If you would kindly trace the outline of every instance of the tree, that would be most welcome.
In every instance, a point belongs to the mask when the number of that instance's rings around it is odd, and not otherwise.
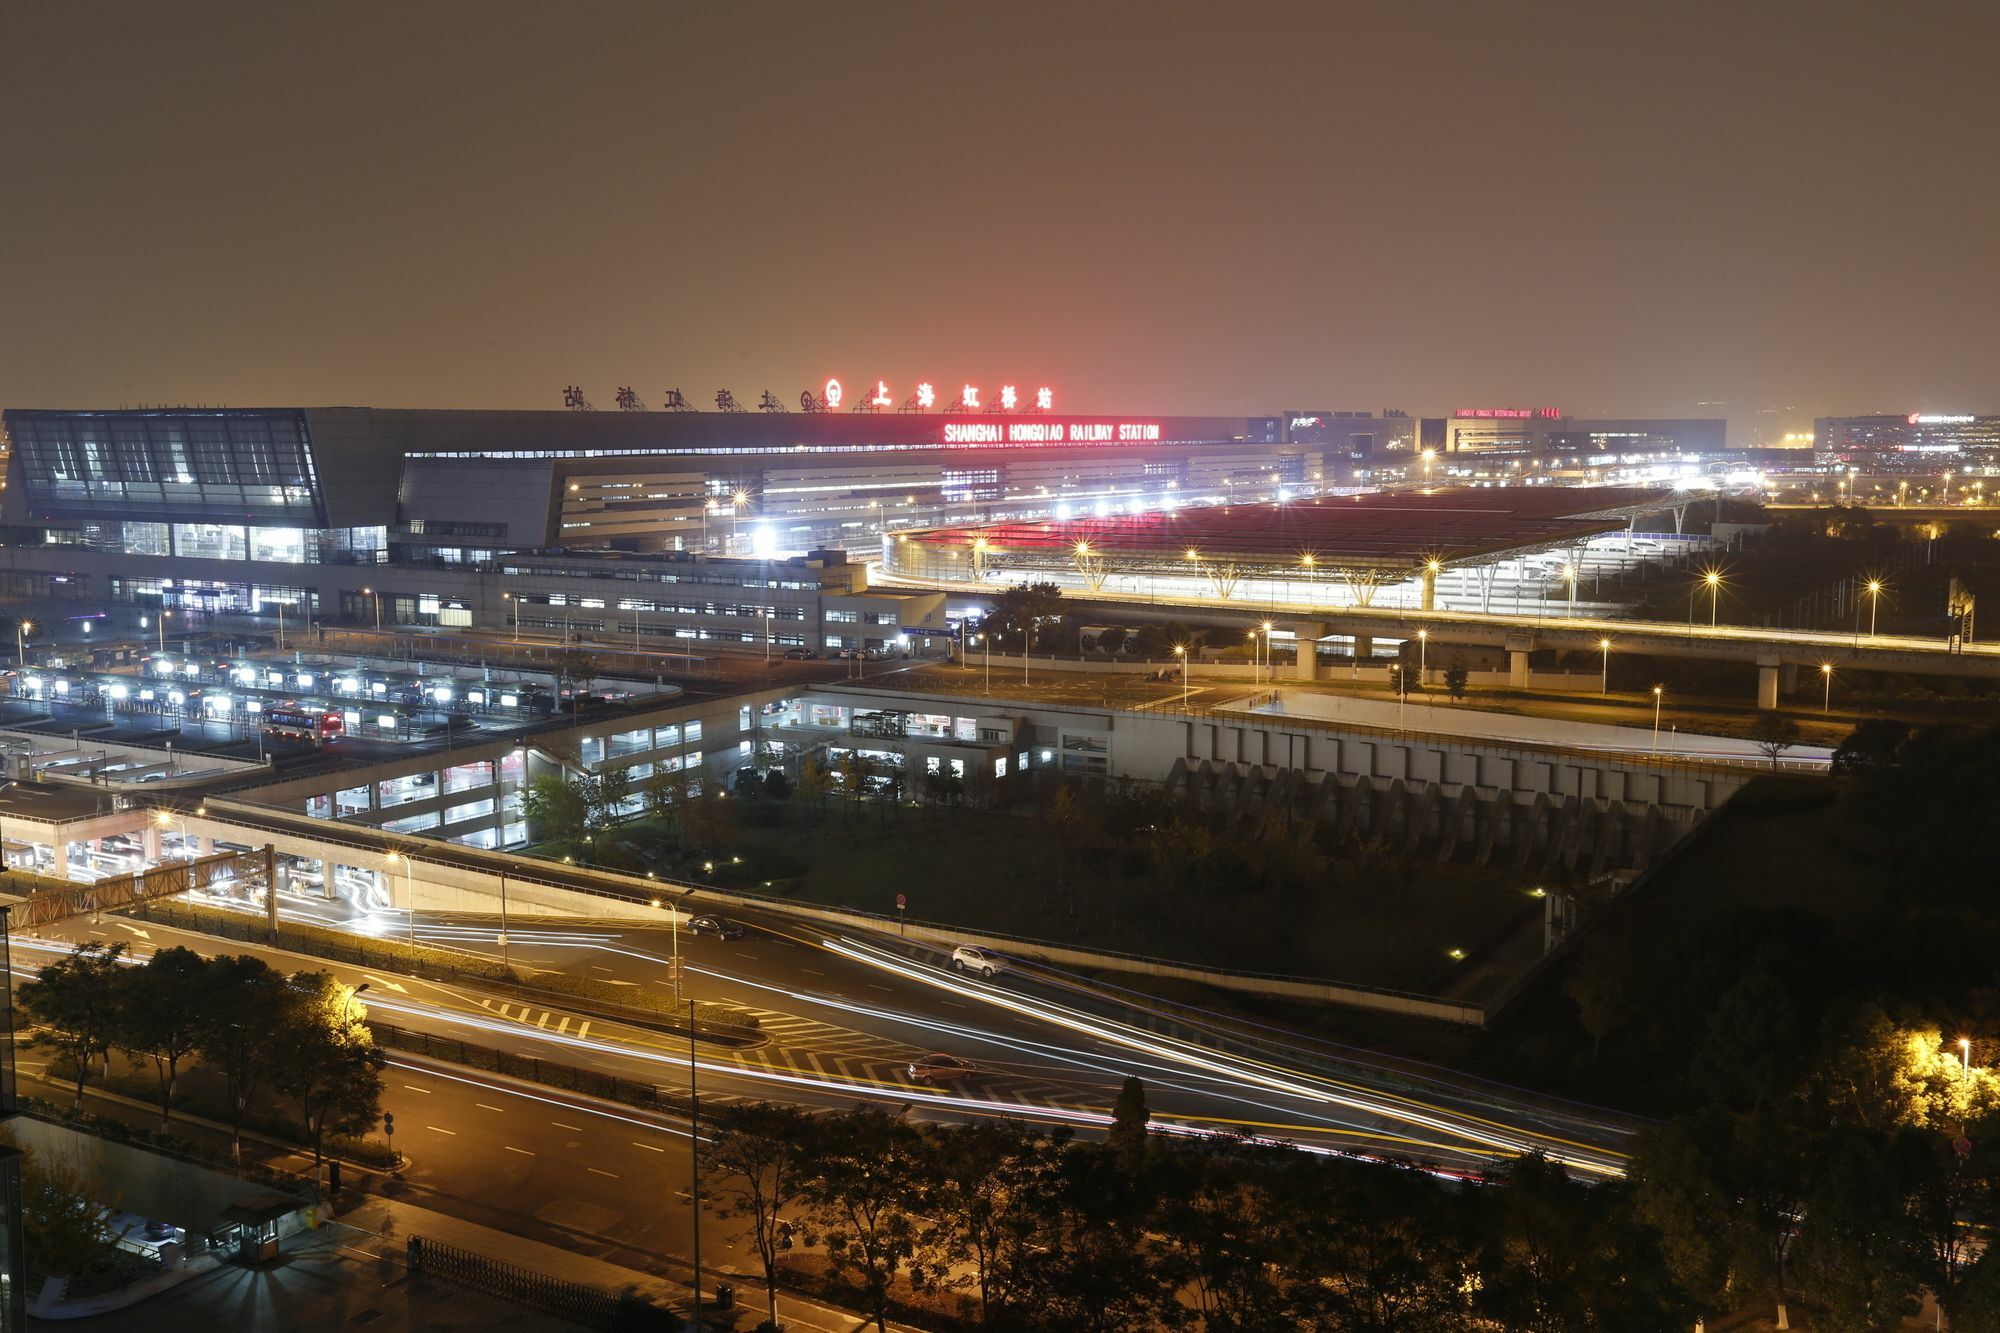
[[[1642,962],[1626,933],[1613,929],[1600,933],[1582,952],[1563,989],[1576,1006],[1584,1031],[1593,1039],[1592,1055],[1595,1059],[1601,1051],[1603,1039],[1617,1031],[1640,1012],[1645,995]]]
[[[20,1202],[26,1255],[33,1268],[46,1274],[67,1277],[89,1271],[112,1243],[101,1182],[85,1174],[74,1159],[54,1153],[33,1153],[23,1161],[20,1184]]]
[[[1389,687],[1393,693],[1403,696],[1419,688],[1416,667],[1399,660],[1388,664],[1387,669]]]
[[[279,1050],[291,1018],[292,995],[285,977],[262,960],[248,955],[227,955],[212,959],[208,973],[209,984],[202,1008],[201,1056],[223,1076],[231,1121],[231,1158],[241,1161],[241,1126],[253,1101],[274,1069],[273,1053]]]
[[[1096,650],[1104,654],[1114,656],[1120,653],[1126,642],[1129,632],[1124,626],[1108,626],[1100,631],[1096,639]]]
[[[1112,1111],[1112,1123],[1107,1133],[1107,1145],[1118,1159],[1129,1166],[1136,1166],[1144,1157],[1147,1151],[1149,1114],[1143,1081],[1135,1074],[1124,1080]]]
[[[1512,1161],[1499,1181],[1479,1196],[1482,1244],[1478,1260],[1480,1308],[1497,1319],[1501,1327],[1523,1333],[1562,1333],[1592,1327],[1592,1292],[1584,1274],[1596,1248],[1595,1213],[1587,1196],[1588,1187],[1572,1180],[1560,1165],[1533,1154]]]
[[[1071,841],[1083,815],[1070,784],[1062,781],[1056,788],[1046,813],[1047,821],[1054,831],[1054,847],[1056,862],[1055,886],[1059,893],[1063,889]]]
[[[1773,770],[1777,769],[1779,756],[1798,743],[1800,732],[1796,722],[1775,712],[1760,713],[1750,728],[1749,737],[1760,751],[1769,759]]]
[[[897,1275],[916,1254],[922,1229],[916,1209],[923,1191],[924,1158],[917,1130],[909,1123],[864,1106],[819,1120],[814,1155],[801,1193],[810,1210],[811,1239],[824,1246],[830,1267],[837,1274],[853,1273],[860,1281],[864,1313],[885,1333],[889,1291]]]
[[[1834,750],[1830,768],[1835,774],[1864,775],[1878,773],[1898,767],[1913,735],[1909,723],[1875,717],[1859,723],[1851,734]]]
[[[1294,1197],[1288,1255],[1294,1280],[1287,1304],[1300,1327],[1335,1328],[1363,1333],[1435,1333],[1463,1328],[1465,1272],[1470,1268],[1465,1231],[1450,1201],[1430,1176],[1416,1169],[1393,1164],[1364,1168],[1316,1157],[1289,1163],[1280,1182]]]
[[[1800,1225],[1800,1264],[1812,1277],[1811,1289],[1824,1314],[1818,1322],[1834,1330],[1874,1331],[1899,1329],[1918,1306],[1917,1292],[1921,1279],[1923,1239],[1909,1218],[1897,1154],[1888,1137],[1854,1126],[1835,1131],[1815,1156],[1812,1187]]]
[[[1010,645],[1014,651],[1021,651],[1031,636],[1039,638],[1043,625],[1060,621],[1062,617],[1062,596],[1060,586],[1052,582],[1013,585],[995,595],[991,608],[981,624],[982,631],[996,636],[999,645]]]
[[[303,1126],[312,1145],[316,1171],[324,1162],[324,1142],[329,1133],[350,1136],[366,1133],[379,1118],[384,1058],[365,1023],[366,1009],[354,1000],[354,990],[325,972],[299,972],[290,979],[288,1002],[274,1061],[273,1081],[278,1090],[298,1102]]]
[[[1653,1232],[1660,1257],[1670,1274],[1703,1315],[1724,1313],[1732,1266],[1732,1231],[1736,1227],[1735,1202],[1724,1179],[1732,1129],[1726,1113],[1712,1109],[1679,1118],[1638,1138],[1630,1172],[1633,1214]]]
[[[1131,646],[1134,653],[1148,659],[1162,659],[1174,656],[1173,650],[1177,646],[1185,647],[1189,653],[1193,653],[1201,635],[1180,621],[1144,624],[1131,634]]]
[[[580,708],[582,694],[597,674],[594,656],[580,648],[566,647],[555,655],[550,667],[559,693],[565,688],[573,690],[572,713]]]
[[[789,1246],[789,1227],[784,1213],[802,1194],[817,1121],[798,1107],[774,1103],[743,1103],[722,1108],[715,1115],[716,1133],[703,1154],[709,1182],[720,1181],[716,1211],[723,1220],[744,1219],[750,1223],[750,1234],[764,1271],[772,1327],[777,1327],[775,1274],[780,1253]]]
[[[591,797],[584,784],[560,772],[544,772],[530,779],[523,793],[521,807],[524,818],[537,829],[544,839],[574,848],[591,829]]]
[[[798,785],[799,796],[816,812],[823,808],[824,801],[833,785],[832,773],[824,750],[817,749],[805,756],[800,766]]]
[[[764,773],[762,794],[765,800],[780,803],[790,800],[793,789],[792,781],[782,768],[772,768]]]
[[[81,1111],[83,1094],[93,1061],[106,1056],[118,1039],[121,1014],[123,945],[92,942],[78,945],[70,955],[40,968],[35,977],[19,986],[16,1000],[41,1027],[32,1043],[71,1063],[75,1079],[75,1108]]]
[[[1070,1138],[1066,1128],[1048,1138],[1014,1121],[981,1121],[933,1130],[927,1144],[933,1161],[925,1176],[924,1212],[937,1221],[924,1240],[936,1252],[949,1284],[976,1288],[982,1325],[994,1323],[996,1313],[1012,1309],[1021,1265],[1034,1261],[1026,1242],[1031,1229],[1028,1202],[1048,1188],[1057,1158]]]
[[[629,767],[607,767],[582,780],[581,785],[588,807],[591,832],[609,827],[623,818],[625,805],[632,795],[632,780]]]
[[[703,784],[698,794],[689,799],[682,809],[682,823],[690,843],[695,850],[713,855],[725,852],[734,844],[738,826],[738,804],[726,796],[718,784]]]
[[[1031,1211],[1022,1261],[1011,1277],[1018,1284],[1018,1308],[1035,1311],[1042,1327],[1097,1333],[1148,1333],[1180,1315],[1174,1274],[1160,1260],[1149,1225],[1151,1212],[1147,1175],[1133,1173],[1106,1144],[1073,1143],[1057,1159],[1057,1168],[1049,1181],[1026,1201]]]
[[[663,762],[658,762],[645,782],[641,793],[648,816],[657,819],[674,819],[677,832],[680,812],[688,797],[687,773],[681,768],[668,769]]]
[[[1468,693],[1469,671],[1462,656],[1454,654],[1448,663],[1443,674],[1443,681],[1449,696],[1454,702],[1462,702]]]
[[[155,951],[143,966],[127,969],[120,976],[119,1048],[133,1059],[151,1058],[159,1081],[163,1127],[170,1125],[174,1092],[182,1064],[198,1050],[202,1039],[202,1010],[208,978],[209,962],[191,949],[178,946]]]
[[[744,765],[736,770],[732,776],[731,787],[734,793],[739,799],[754,800],[762,798],[765,793],[765,784],[762,775],[752,765]]]

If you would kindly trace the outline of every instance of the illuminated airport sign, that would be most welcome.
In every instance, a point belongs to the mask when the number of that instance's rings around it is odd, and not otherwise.
[[[1976,420],[1972,414],[1924,414],[1912,413],[1906,418],[1909,425],[1954,425],[1971,424]]]

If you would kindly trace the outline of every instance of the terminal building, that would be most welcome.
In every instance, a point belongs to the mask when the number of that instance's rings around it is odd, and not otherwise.
[[[1831,466],[1854,465],[1877,471],[1933,472],[1958,460],[1980,469],[2000,463],[2000,415],[1913,412],[1904,414],[1816,418],[1813,445],[1817,462]]]
[[[1727,449],[1726,422],[1723,418],[1671,419],[1583,419],[1567,416],[1559,407],[1458,408],[1449,419],[1437,422],[1434,430],[1443,435],[1446,465],[1460,471],[1467,466],[1502,472],[1537,467],[1559,470],[1582,467],[1605,467],[1650,461],[1715,459]]]
[[[922,525],[1118,513],[1313,494],[1378,453],[1408,445],[1410,417],[1304,411],[1260,417],[1085,416],[1054,413],[485,411],[282,408],[270,409],[11,410],[0,593],[166,611],[391,623],[558,629],[651,645],[669,640],[887,650],[943,630],[941,611],[911,593],[874,590],[842,550],[873,550],[883,532]]]

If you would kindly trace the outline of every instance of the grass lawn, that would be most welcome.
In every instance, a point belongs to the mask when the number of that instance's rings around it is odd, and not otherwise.
[[[918,809],[871,804],[854,813],[831,808],[817,815],[797,802],[761,810],[737,835],[741,865],[719,864],[715,879],[728,887],[894,916],[898,892],[907,896],[910,919],[1245,970],[1291,974],[1424,992],[1446,985],[1456,966],[1450,950],[1476,951],[1532,904],[1522,875],[1423,861],[1369,864],[1336,857],[1314,874],[1310,891],[1273,889],[1250,880],[1205,893],[1175,888],[1155,871],[1144,848],[1097,833],[1075,832],[1065,842],[1045,818],[965,809]]]

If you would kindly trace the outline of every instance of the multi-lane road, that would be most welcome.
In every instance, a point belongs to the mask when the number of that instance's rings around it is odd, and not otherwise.
[[[773,914],[743,917],[751,932],[733,941],[585,921],[513,926],[510,961],[660,993],[672,985],[667,964],[678,944],[691,997],[737,1005],[756,1015],[768,1040],[745,1051],[704,1044],[694,1070],[704,1105],[772,1098],[824,1109],[871,1101],[913,1118],[946,1122],[993,1116],[1100,1131],[1125,1076],[1144,1078],[1157,1131],[1179,1134],[1248,1133],[1313,1150],[1415,1158],[1467,1173],[1527,1151],[1541,1151],[1589,1178],[1619,1173],[1629,1124],[1620,1118],[1265,1029],[1160,1006],[1062,974],[1013,972],[991,980],[951,973],[937,955],[890,940],[835,936]],[[393,1053],[385,1105],[397,1115],[397,1146],[411,1155],[411,1181],[496,1226],[503,1217],[597,1249],[685,1255],[690,1251],[686,1121]],[[691,1070],[684,1036],[457,985],[341,965],[110,917],[95,925],[80,919],[42,940],[16,940],[16,977],[80,939],[126,940],[136,954],[179,943],[208,952],[261,952],[282,968],[323,968],[359,987],[375,1020],[673,1088],[685,1089]],[[491,920],[419,917],[419,940],[489,956],[499,953]],[[910,1080],[909,1061],[932,1050],[972,1059],[981,1072],[959,1088],[932,1088]],[[742,1263],[732,1229],[714,1225],[702,1237],[707,1263]],[[394,939],[404,934],[401,915],[369,924]]]

